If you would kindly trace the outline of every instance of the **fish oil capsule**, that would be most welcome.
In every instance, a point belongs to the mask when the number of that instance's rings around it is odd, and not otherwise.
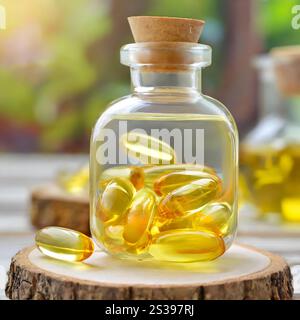
[[[156,196],[151,190],[147,189],[142,189],[136,193],[130,206],[127,212],[124,227],[123,237],[128,244],[137,244],[140,246],[144,246],[148,242],[149,238],[149,230],[153,220],[157,208],[156,203]]]
[[[173,219],[160,221],[158,219],[157,221],[155,220],[154,224],[159,230],[159,232],[170,231],[170,230],[181,229],[192,229],[193,227],[193,221],[192,216],[185,217],[181,218],[177,218]]]
[[[216,176],[214,176],[205,172],[197,171],[179,171],[177,172],[172,172],[162,176],[156,180],[155,179],[153,188],[157,195],[162,196],[167,194],[174,190],[179,188],[192,182],[193,181],[203,179],[211,179],[217,181],[215,182],[221,184],[221,180]]]
[[[83,191],[88,190],[89,176],[89,165],[87,165],[82,168],[76,172],[72,174],[65,173],[61,173],[58,177],[58,184],[66,191],[72,193],[79,193]]]
[[[205,172],[209,174],[216,175],[216,173],[214,169],[209,167],[195,164],[196,165],[190,164],[176,164],[172,165],[168,165],[152,166],[144,169],[144,185],[150,188],[152,188],[155,181],[161,177],[170,173],[175,172],[184,171],[188,171]]]
[[[40,230],[36,233],[35,241],[38,248],[42,253],[52,258],[67,261],[81,261],[86,259],[92,254],[94,250],[94,246],[93,242],[90,238],[83,234],[79,232],[69,229],[58,227],[47,227]]]
[[[144,164],[174,164],[176,160],[175,159],[175,150],[166,143],[160,140],[146,134],[140,133],[135,131],[131,131],[131,132],[124,134],[120,139],[122,145],[124,146],[128,153],[128,156],[134,158],[138,160]]]
[[[129,206],[135,193],[135,189],[132,183],[128,180],[124,178],[114,178],[108,183],[100,197],[99,202],[97,208],[97,213],[100,218],[103,222],[110,223],[122,218]]]
[[[149,253],[156,259],[161,261],[180,262],[186,262],[207,261],[215,259],[224,253],[225,249],[223,239],[210,230],[199,230],[185,229],[181,230],[175,230],[163,232],[153,237],[152,243],[149,248]]]
[[[204,178],[199,180],[196,180],[187,185],[181,187],[171,192],[160,201],[158,209],[158,220],[161,221],[183,217],[185,217],[197,212],[206,204],[214,199],[219,195],[221,191],[221,187],[220,182],[215,179],[208,178]]]
[[[212,229],[215,233],[223,235],[228,231],[229,220],[231,216],[231,209],[229,205],[225,203],[212,203],[204,207],[200,212],[193,215],[193,227],[196,228],[200,227],[201,228]]]
[[[144,171],[142,167],[127,167],[123,166],[125,167],[116,167],[110,168],[104,171],[103,172],[100,177],[100,187],[102,188],[106,186],[112,179],[120,177],[121,178],[125,178],[131,181],[135,188],[137,190],[141,189],[144,185]]]

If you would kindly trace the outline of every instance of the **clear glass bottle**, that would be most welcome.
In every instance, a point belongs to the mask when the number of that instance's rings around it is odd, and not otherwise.
[[[149,43],[126,44],[121,50],[121,62],[130,67],[131,72],[132,90],[131,94],[113,102],[98,120],[92,133],[90,159],[91,232],[96,243],[109,254],[126,259],[153,259],[162,261],[185,262],[212,260],[223,254],[230,246],[235,236],[237,222],[238,135],[234,119],[222,103],[201,93],[201,70],[211,64],[211,48],[207,45],[191,43]]]
[[[262,218],[273,218],[277,221],[283,220],[291,222],[300,222],[300,79],[299,75],[300,47],[274,49],[270,55],[259,60],[258,67],[261,83],[261,99],[262,117],[254,129],[250,131],[243,141],[240,156],[241,174],[245,182],[244,187],[248,196],[247,201],[257,209],[258,216]]]

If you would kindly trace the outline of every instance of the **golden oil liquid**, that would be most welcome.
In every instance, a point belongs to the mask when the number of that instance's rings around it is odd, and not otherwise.
[[[236,197],[237,171],[236,137],[225,119],[221,116],[186,114],[157,114],[135,113],[137,114],[115,115],[108,121],[104,128],[94,128],[94,138],[91,144],[91,156],[90,160],[91,172],[90,186],[91,202],[91,232],[98,245],[108,252],[121,258],[132,259],[153,259],[165,261],[182,262],[205,261],[214,259],[223,254],[226,248],[230,246],[235,234],[236,226],[237,201]],[[150,149],[154,139],[151,134],[153,130],[190,130],[201,129],[204,137],[199,140],[190,136],[184,142],[189,145],[189,149],[179,148],[175,139],[170,139],[169,143],[156,141],[159,149]],[[100,156],[107,157],[109,152],[103,152],[104,143],[117,144],[117,150],[110,153],[115,163],[103,163]],[[121,162],[118,154],[119,148],[124,148],[141,155],[137,161],[131,152],[126,159],[126,163]],[[107,128],[117,133],[117,138],[110,141],[96,138],[102,136]],[[145,133],[139,136],[135,143],[130,143],[126,136],[133,135],[137,128],[142,128]],[[198,147],[204,155],[201,163],[192,163]],[[126,121],[126,133],[120,134],[120,122]],[[192,150],[192,155],[186,156],[186,150]],[[150,157],[155,163],[147,161]]]
[[[256,148],[244,145],[241,150],[240,158],[241,172],[243,181],[242,188],[242,192],[246,199],[244,201],[254,204],[262,217],[271,213],[280,215],[284,220],[292,222],[300,222],[300,149],[299,145],[289,145],[278,149],[268,146]]]

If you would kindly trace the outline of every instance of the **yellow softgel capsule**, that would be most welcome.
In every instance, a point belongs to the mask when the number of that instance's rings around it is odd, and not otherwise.
[[[144,184],[146,187],[153,188],[153,185],[155,181],[161,177],[170,173],[184,171],[188,171],[205,172],[213,175],[217,175],[214,169],[206,166],[194,164],[175,164],[173,165],[167,165],[151,166],[144,168]]]
[[[122,218],[124,213],[125,213],[131,203],[131,202],[136,191],[132,183],[128,180],[124,178],[114,178],[108,183],[100,197],[97,207],[97,213],[100,218],[103,222],[110,223]]]
[[[157,195],[161,196],[166,195],[172,191],[188,184],[196,180],[205,179],[210,179],[215,180],[217,184],[221,184],[221,180],[218,177],[205,172],[197,171],[179,171],[177,172],[172,172],[162,176],[156,180],[154,182],[153,188]]]
[[[193,228],[204,228],[213,230],[216,234],[225,235],[228,230],[229,222],[232,212],[230,206],[226,203],[212,203],[204,207],[200,212],[193,215]]]
[[[203,178],[203,179],[192,181],[191,183],[174,190],[161,199],[159,204],[158,211],[158,221],[164,221],[177,218],[184,217],[188,216],[199,211],[204,205],[213,200],[219,195],[221,191],[221,187],[220,182],[215,179],[209,178]]]
[[[143,246],[149,241],[150,228],[157,209],[156,202],[156,196],[151,190],[147,189],[142,189],[136,193],[131,204],[130,208],[128,209],[124,225],[124,229],[123,236],[125,240],[128,244],[136,244],[139,246]]]
[[[159,232],[170,231],[170,230],[179,229],[192,229],[193,227],[193,218],[192,220],[193,215],[191,216],[181,218],[177,218],[164,221],[160,221],[156,220],[154,222],[154,227],[155,225],[158,229],[159,227]]]
[[[177,230],[163,232],[153,237],[152,243],[149,248],[149,253],[156,259],[161,261],[178,262],[186,262],[207,261],[215,259],[223,254],[225,250],[224,242],[223,239],[210,230],[181,229]]]
[[[87,236],[79,232],[70,229],[58,227],[47,227],[40,230],[36,233],[35,241],[38,248],[42,253],[52,258],[67,261],[81,261],[87,259],[94,251],[94,245],[92,240]]]
[[[129,158],[134,158],[138,160],[144,164],[174,164],[176,161],[175,150],[166,143],[160,140],[149,135],[133,131],[125,134],[120,138],[120,143],[124,146],[128,153]]]
[[[137,190],[141,189],[144,185],[144,171],[142,167],[132,166],[133,167],[129,167],[123,166],[125,167],[116,167],[110,168],[104,171],[103,172],[100,177],[100,186],[101,188],[106,187],[106,186],[112,179],[120,177],[121,178],[125,178],[131,181],[135,188]]]

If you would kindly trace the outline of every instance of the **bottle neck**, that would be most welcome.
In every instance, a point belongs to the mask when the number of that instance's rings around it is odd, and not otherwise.
[[[195,69],[172,71],[152,71],[146,70],[142,68],[131,68],[131,75],[132,89],[134,93],[148,93],[173,92],[186,94],[195,93],[201,93],[201,69]]]

